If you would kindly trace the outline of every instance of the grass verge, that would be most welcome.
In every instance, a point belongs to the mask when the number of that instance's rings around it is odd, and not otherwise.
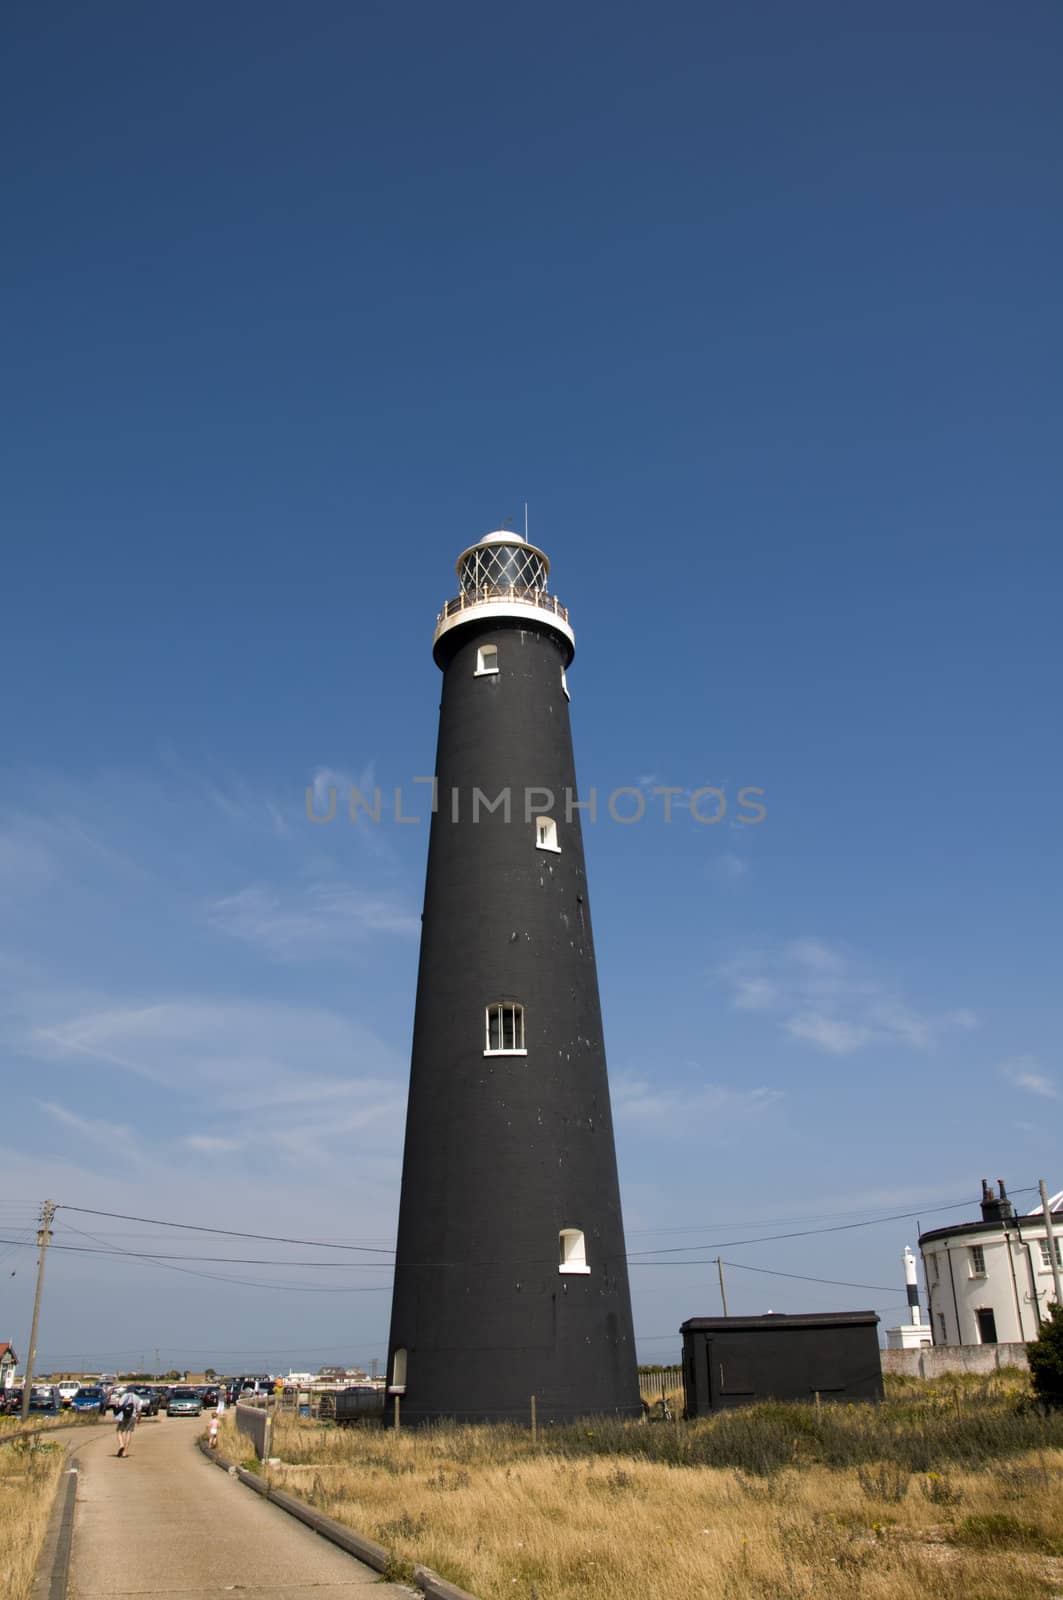
[[[913,1592],[933,1593],[940,1600],[1044,1600],[1063,1594],[1063,1425],[1021,1404],[1021,1386],[995,1383],[903,1391],[879,1408],[765,1405],[689,1424],[617,1424],[592,1418],[580,1427],[550,1428],[533,1444],[526,1429],[442,1426],[426,1430],[340,1429],[279,1417],[273,1448],[284,1464],[267,1469],[270,1480],[392,1550],[398,1570],[420,1560],[484,1600],[612,1600],[619,1593],[637,1593],[641,1600],[840,1600],[909,1600]],[[244,1454],[231,1418],[225,1419],[223,1447],[231,1457]]]
[[[21,1438],[0,1448],[0,1592],[6,1600],[28,1600],[40,1551],[44,1540],[59,1478],[65,1465],[65,1447],[62,1442],[35,1438]]]

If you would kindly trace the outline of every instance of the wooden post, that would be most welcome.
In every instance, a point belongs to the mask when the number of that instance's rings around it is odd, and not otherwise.
[[[394,1397],[394,1429],[397,1434],[400,1430],[400,1397],[397,1392]]]
[[[537,1420],[536,1397],[533,1393],[530,1399],[531,1433],[533,1443],[537,1441]]]
[[[814,1402],[818,1412],[821,1408],[821,1396],[820,1391],[816,1390],[814,1393]]]

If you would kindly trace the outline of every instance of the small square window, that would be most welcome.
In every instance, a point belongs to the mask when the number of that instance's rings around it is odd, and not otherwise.
[[[494,645],[484,645],[477,648],[477,663],[475,676],[498,674],[499,670],[498,661],[498,648]]]
[[[558,841],[556,820],[549,817],[537,817],[535,821],[536,839],[536,847],[540,849],[560,853],[560,847]]]
[[[559,1235],[559,1246],[560,1256],[559,1269],[560,1273],[589,1275],[591,1269],[587,1263],[584,1235],[581,1230],[571,1229],[562,1229]]]
[[[1042,1271],[1050,1271],[1052,1264],[1047,1238],[1039,1241],[1042,1266]],[[1063,1253],[1061,1253],[1061,1242],[1059,1238],[1053,1238],[1056,1265],[1063,1266]]]

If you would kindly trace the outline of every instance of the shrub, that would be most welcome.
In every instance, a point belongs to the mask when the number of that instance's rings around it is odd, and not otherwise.
[[[1043,1403],[1053,1408],[1063,1408],[1063,1307],[1054,1303],[1049,1310],[1048,1320],[1044,1323],[1038,1340],[1028,1346],[1028,1357],[1032,1382],[1035,1393]]]
[[[1063,1542],[1047,1535],[1034,1524],[1021,1521],[1006,1513],[987,1513],[964,1517],[951,1535],[953,1541],[975,1549],[1018,1550],[1052,1556],[1063,1553]]]

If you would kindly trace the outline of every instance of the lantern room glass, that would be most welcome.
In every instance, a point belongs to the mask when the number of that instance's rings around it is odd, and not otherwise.
[[[462,591],[466,596],[538,592],[546,591],[547,575],[544,560],[537,551],[518,545],[481,545],[470,551],[461,563],[460,578]]]

